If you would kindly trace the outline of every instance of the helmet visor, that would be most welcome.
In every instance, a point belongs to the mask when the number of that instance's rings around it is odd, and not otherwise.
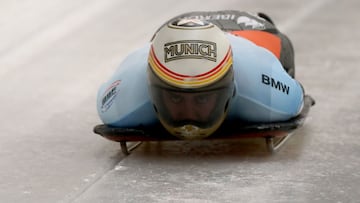
[[[224,117],[230,99],[233,92],[233,88],[225,87],[209,90],[196,92],[186,91],[180,91],[172,89],[165,89],[158,86],[152,86],[151,89],[155,106],[162,122],[174,128],[181,127],[187,125],[192,125],[204,129],[213,127],[218,121]]]

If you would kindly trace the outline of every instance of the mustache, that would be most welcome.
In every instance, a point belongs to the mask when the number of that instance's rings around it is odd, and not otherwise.
[[[177,120],[172,122],[174,126],[174,127],[178,127],[186,125],[193,125],[199,127],[206,127],[207,122],[202,122],[194,120],[184,119],[186,120]]]

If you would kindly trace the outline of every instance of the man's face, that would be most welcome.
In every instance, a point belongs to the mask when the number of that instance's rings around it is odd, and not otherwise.
[[[163,90],[162,96],[166,108],[169,112],[170,115],[174,121],[184,121],[188,120],[190,121],[205,122],[209,119],[211,115],[210,115],[213,110],[216,106],[217,97],[217,93],[213,92],[193,93],[176,92],[168,91]]]

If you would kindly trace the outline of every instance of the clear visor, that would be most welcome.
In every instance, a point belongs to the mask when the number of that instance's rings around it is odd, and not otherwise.
[[[217,89],[198,92],[188,92],[178,91],[152,86],[151,90],[152,92],[154,104],[162,122],[165,122],[167,126],[175,128],[190,125],[204,129],[213,127],[218,121],[224,117],[228,104],[233,92],[233,88],[225,87]]]

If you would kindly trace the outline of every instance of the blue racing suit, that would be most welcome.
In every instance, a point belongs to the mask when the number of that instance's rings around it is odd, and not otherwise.
[[[231,45],[233,54],[233,66],[234,72],[235,94],[230,104],[230,108],[226,119],[238,119],[242,121],[253,122],[271,122],[287,120],[298,115],[303,107],[303,101],[304,93],[301,84],[290,76],[285,70],[287,68],[279,59],[287,57],[269,49],[250,39],[236,33],[237,31],[248,30],[253,30],[261,32],[272,33],[263,29],[271,26],[267,20],[242,12],[228,11],[224,12],[197,12],[186,14],[185,16],[205,18],[210,21],[215,20],[227,26],[229,21],[237,23],[240,28],[228,29],[222,28],[226,33]],[[155,124],[159,122],[149,96],[147,77],[148,57],[150,46],[150,42],[127,56],[122,62],[112,77],[99,88],[97,99],[97,107],[98,113],[103,123],[113,126],[124,127],[136,127],[141,125],[145,126]]]

